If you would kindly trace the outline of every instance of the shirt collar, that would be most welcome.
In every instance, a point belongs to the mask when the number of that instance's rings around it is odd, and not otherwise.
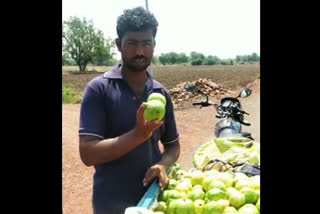
[[[120,70],[120,68],[121,64],[116,64],[111,71],[108,71],[103,74],[104,79],[105,78],[112,79],[123,79],[123,76]],[[158,89],[163,87],[159,84],[154,84],[153,78],[151,74],[148,70],[146,70],[146,74],[148,79],[146,83],[146,84],[150,86],[151,84],[153,89]]]

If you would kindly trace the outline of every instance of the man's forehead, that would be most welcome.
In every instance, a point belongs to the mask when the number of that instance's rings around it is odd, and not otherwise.
[[[153,35],[152,30],[148,30],[146,31],[139,31],[137,32],[133,31],[129,31],[124,34],[123,39],[127,40],[131,39],[136,40],[153,40]]]

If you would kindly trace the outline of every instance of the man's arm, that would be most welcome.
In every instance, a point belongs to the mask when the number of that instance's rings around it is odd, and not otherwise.
[[[149,138],[152,131],[160,127],[162,123],[161,121],[152,121],[146,122],[143,115],[143,112],[146,106],[143,102],[139,108],[136,115],[136,124],[135,128],[124,134],[120,136],[113,138],[102,140],[98,137],[87,135],[80,135],[79,140],[80,141],[79,146],[80,156],[83,163],[87,166],[91,166],[96,165],[114,160],[119,158],[127,153],[137,146],[142,143]]]
[[[146,173],[145,177],[143,180],[143,185],[145,186],[152,180],[156,177],[160,178],[159,179],[159,185],[162,190],[168,183],[168,178],[166,173],[167,169],[171,167],[177,160],[180,154],[180,144],[179,140],[177,140],[169,144],[164,144],[164,152],[162,153],[162,157],[160,161],[148,169]]]

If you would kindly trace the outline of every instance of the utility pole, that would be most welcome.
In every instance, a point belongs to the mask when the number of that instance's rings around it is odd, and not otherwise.
[[[148,4],[148,0],[145,0],[146,6],[146,10],[149,12]],[[153,77],[153,72],[151,66],[151,65],[150,63],[149,68],[150,72]]]
[[[145,0],[146,4],[146,9],[149,13],[148,4],[148,0]]]

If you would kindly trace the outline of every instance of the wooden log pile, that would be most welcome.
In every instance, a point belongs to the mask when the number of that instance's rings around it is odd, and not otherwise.
[[[209,79],[204,78],[200,78],[200,79],[194,81],[184,82],[180,83],[173,88],[169,90],[171,97],[173,103],[174,109],[178,109],[192,106],[192,103],[195,102],[201,101],[206,99],[206,97],[205,96],[200,94],[201,93],[194,93],[188,92],[185,88],[186,84],[192,83],[193,84],[204,93],[208,95],[209,96],[209,100],[218,100],[223,97],[231,95],[233,92],[230,90],[224,88],[220,85],[214,82]]]

